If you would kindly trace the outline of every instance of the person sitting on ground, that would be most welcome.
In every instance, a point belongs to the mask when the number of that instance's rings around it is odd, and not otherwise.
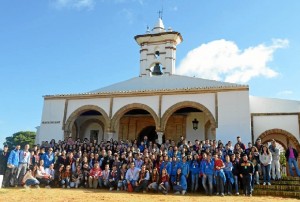
[[[83,173],[81,169],[81,165],[77,165],[76,170],[77,171],[73,172],[72,177],[71,187],[73,187],[77,188],[83,184]]]
[[[176,194],[180,194],[180,191],[182,195],[185,195],[187,188],[187,182],[186,178],[181,172],[181,168],[178,168],[177,171],[177,175],[176,173],[175,179],[172,183],[173,185],[173,189],[175,193]]]
[[[120,176],[118,184],[118,189],[121,190],[127,190],[127,183],[125,178],[127,170],[127,164],[125,163],[123,164],[122,165],[120,171]]]
[[[30,168],[28,168],[25,175],[24,176],[22,180],[23,185],[24,183],[24,188],[30,188],[30,186],[35,185],[36,188],[40,188],[39,187],[40,182],[34,177],[33,177],[32,173],[32,169]]]
[[[126,174],[125,178],[127,181],[127,183],[128,187],[130,183],[132,187],[132,188],[136,186],[136,182],[137,182],[139,177],[139,173],[140,169],[135,167],[135,166],[134,162],[131,162],[130,167],[127,171]]]
[[[109,186],[109,180],[110,168],[109,166],[111,165],[107,164],[106,163],[105,168],[102,172],[102,176],[99,178],[99,182],[100,188],[104,187],[108,188]]]
[[[157,167],[154,167],[152,172],[151,175],[151,181],[149,185],[148,184],[148,189],[151,190],[156,191],[158,190],[159,174]]]
[[[95,167],[90,170],[88,184],[89,182],[89,188],[93,188],[96,189],[98,185],[99,179],[102,175],[102,173],[101,169],[99,165],[99,163],[95,163],[94,166]]]
[[[142,165],[141,170],[139,173],[138,182],[137,180],[136,185],[135,192],[140,192],[142,189],[144,194],[145,193],[146,193],[147,186],[150,178],[149,172],[150,171],[146,170],[146,165]]]
[[[36,174],[36,178],[39,180],[40,184],[45,184],[45,187],[48,188],[50,187],[50,175],[45,172],[44,165],[44,161],[42,160],[40,160],[39,166],[37,168]]]
[[[54,164],[52,164],[54,163],[50,164],[49,168],[46,168],[45,170],[46,174],[50,175],[49,176],[49,182],[50,180],[49,185],[54,186],[55,172],[54,168]],[[46,187],[49,188],[50,188],[50,186]]]
[[[158,188],[163,194],[167,194],[170,188],[169,182],[170,178],[166,168],[163,168],[162,171],[161,175],[159,179],[159,183]]]
[[[70,188],[71,179],[72,175],[71,166],[69,165],[67,165],[65,170],[62,174],[61,178],[62,178],[61,180],[62,188],[66,188],[64,187]]]
[[[109,174],[108,181],[108,185],[110,188],[109,190],[111,191],[117,187],[120,176],[120,174],[117,168],[117,165],[113,165],[112,170]],[[119,190],[119,188],[116,189]]]

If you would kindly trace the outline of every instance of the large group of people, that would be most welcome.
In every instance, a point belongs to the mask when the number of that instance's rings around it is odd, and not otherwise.
[[[249,141],[247,148],[239,136],[235,144],[229,141],[224,145],[222,141],[208,140],[190,142],[181,137],[179,141],[167,140],[162,144],[149,141],[146,135],[142,141],[117,140],[103,141],[99,142],[79,139],[75,141],[70,138],[65,141],[46,141],[39,145],[34,145],[31,149],[28,144],[21,149],[19,144],[9,152],[6,145],[0,155],[0,175],[4,175],[2,187],[16,187],[21,186],[27,188],[34,186],[38,188],[42,185],[46,188],[60,187],[65,188],[79,188],[102,189],[133,192],[159,192],[165,194],[172,192],[183,195],[189,192],[204,192],[208,195],[239,195],[241,189],[245,196],[251,196],[255,184],[271,185],[271,180],[281,180],[280,151],[274,139],[270,145],[262,145],[259,138],[253,146]],[[285,153],[290,169],[290,174],[293,175],[292,164],[295,168],[296,172],[299,177],[300,175],[297,162],[298,152],[290,145]]]

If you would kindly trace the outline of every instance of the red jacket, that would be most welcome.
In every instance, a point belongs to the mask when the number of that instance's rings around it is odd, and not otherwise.
[[[102,176],[102,172],[101,168],[97,169],[93,168],[90,170],[89,176],[96,177],[98,177]]]

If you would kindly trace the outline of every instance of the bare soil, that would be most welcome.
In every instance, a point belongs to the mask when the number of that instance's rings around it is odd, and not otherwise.
[[[206,196],[199,194],[192,194],[188,193],[184,196],[180,195],[175,195],[172,193],[165,195],[158,193],[130,193],[122,191],[119,192],[115,191],[111,191],[96,189],[98,190],[86,189],[62,189],[58,188],[48,189],[40,188],[42,189],[30,188],[32,189],[14,188],[8,189],[0,189],[0,202],[20,201],[24,202],[27,201],[31,202],[35,201],[60,202],[73,202],[80,201],[87,202],[92,201],[119,202],[123,201],[138,202],[142,201],[145,202],[151,201],[162,202],[178,202],[182,201],[187,202],[191,201],[192,202],[202,201],[227,202],[237,201],[242,202],[246,201],[247,202],[253,201],[258,202],[277,201],[275,202],[282,201],[282,202],[289,201],[300,201],[296,199],[286,198],[267,196],[254,196],[250,197],[240,196],[226,196],[222,197],[218,196]]]

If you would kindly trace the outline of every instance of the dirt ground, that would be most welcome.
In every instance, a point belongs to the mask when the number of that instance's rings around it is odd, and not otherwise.
[[[21,201],[25,202],[26,201],[39,201],[68,202],[85,201],[83,202],[96,201],[114,202],[125,201],[136,202],[141,201],[146,202],[150,201],[163,202],[178,202],[183,201],[187,202],[206,201],[212,201],[217,202],[218,200],[222,200],[222,202],[243,201],[247,201],[248,202],[253,201],[258,202],[277,201],[300,201],[296,199],[285,198],[266,196],[255,196],[251,197],[237,196],[226,196],[222,197],[218,196],[206,196],[199,194],[189,194],[189,193],[184,196],[180,195],[174,195],[172,192],[167,195],[163,195],[158,193],[148,193],[144,194],[121,192],[101,190],[81,189],[61,189],[57,188],[53,189],[43,189],[45,188],[38,189],[34,188],[28,189],[14,188],[9,189],[0,189],[0,202]]]

